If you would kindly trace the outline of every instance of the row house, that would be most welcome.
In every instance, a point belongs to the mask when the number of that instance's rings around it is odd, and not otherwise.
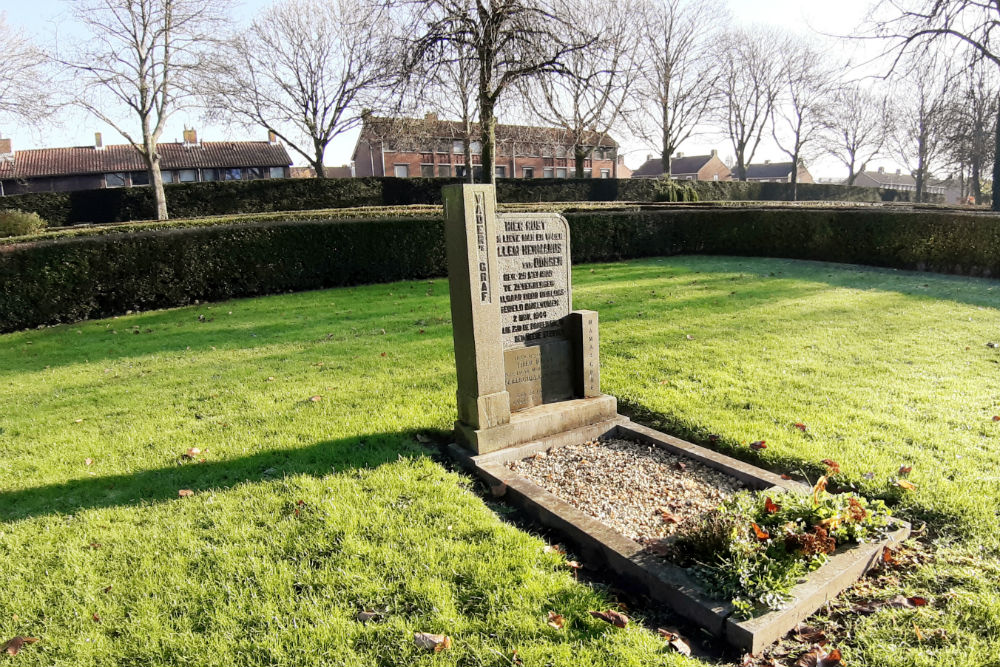
[[[687,156],[680,152],[670,159],[670,174],[672,178],[679,180],[719,181],[731,181],[731,171],[719,157],[717,150],[713,149],[709,155]],[[644,163],[632,173],[632,178],[660,178],[665,173],[661,158],[655,158],[649,155]]]
[[[766,160],[762,163],[746,165],[746,182],[763,182],[790,183],[792,179],[793,162],[773,162]],[[797,183],[814,183],[813,177],[804,165],[800,162],[797,174]]]
[[[865,171],[857,175],[854,182],[854,186],[871,187],[911,192],[916,192],[916,180],[914,176],[896,169],[894,173],[886,171],[883,167],[879,167],[877,171]],[[924,184],[925,193],[930,194],[945,195],[947,189],[946,182],[930,179]]]
[[[482,146],[478,138],[480,131],[478,124],[473,124],[467,134],[462,122],[441,120],[434,114],[428,114],[422,119],[395,119],[366,116],[353,155],[355,175],[359,177],[372,176],[465,178],[470,167],[476,180],[482,179]],[[562,129],[498,124],[495,129],[497,146],[495,178],[570,178],[575,176],[575,141],[570,133]],[[618,143],[608,136],[595,132],[587,132],[582,139],[587,156],[584,165],[584,178],[628,178],[631,173],[620,156]],[[471,164],[466,164],[465,137],[470,137]]]
[[[11,139],[0,139],[0,195],[33,192],[64,191],[144,186],[150,182],[143,157],[131,144],[105,146],[98,132],[93,146],[25,150],[13,152]],[[292,162],[284,146],[270,133],[268,141],[222,142],[199,142],[195,130],[184,130],[184,142],[162,143],[157,145],[164,184],[177,183],[288,178]]]

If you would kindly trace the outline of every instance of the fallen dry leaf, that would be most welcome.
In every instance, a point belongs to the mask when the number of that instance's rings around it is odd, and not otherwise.
[[[895,558],[892,550],[888,547],[884,547],[882,555],[882,561],[887,565],[892,565],[897,564],[897,560]]]
[[[86,458],[85,461],[85,465],[88,466],[92,465],[94,462],[95,461],[91,458]]]
[[[756,450],[761,450],[766,449],[767,445],[765,440],[761,440],[753,442],[749,445],[751,449]]]
[[[808,427],[803,423],[802,422],[798,422],[794,424],[794,427],[798,429],[803,432],[806,432]]]
[[[770,536],[768,532],[762,529],[759,525],[754,522],[751,522],[751,525],[758,540],[766,540],[770,538]]]
[[[900,479],[895,482],[896,486],[897,486],[905,490],[915,490],[917,485],[907,480]]]
[[[414,632],[414,643],[420,648],[428,650],[432,650],[436,653],[451,648],[452,641],[450,637],[443,634],[435,634],[420,632]]]
[[[1000,422],[1000,415],[995,415],[994,417],[993,415],[992,421],[996,422]]]
[[[813,504],[818,506],[819,495],[827,488],[828,479],[825,475],[819,478],[814,486],[812,490]]]
[[[828,474],[836,474],[840,472],[840,467],[839,463],[834,460],[830,459],[823,459],[822,461],[827,467],[829,471]]]
[[[912,466],[905,466],[905,465],[900,467],[898,473],[900,477],[905,476],[909,474],[912,470]]]
[[[679,523],[679,518],[666,508],[662,507],[659,510],[662,520],[667,523]]]
[[[927,599],[919,596],[915,596],[907,597],[902,595],[898,595],[893,598],[885,602],[884,606],[892,608],[910,609],[928,605]]]
[[[307,399],[311,402],[318,402],[322,400],[322,396],[318,395],[314,395]]]
[[[424,444],[428,444],[432,442],[431,438],[427,437],[427,436],[420,433],[415,434],[415,439],[420,443]]]
[[[193,495],[194,494],[193,490],[187,489],[182,489],[178,491],[179,498],[180,497],[188,497]]]
[[[562,629],[564,626],[565,620],[563,616],[554,612],[550,610],[548,613],[548,618],[547,625],[556,629]]]
[[[686,337],[687,340],[694,340],[694,336],[690,334],[687,334]]]
[[[182,459],[193,459],[202,453],[201,448],[193,447],[186,450],[182,455]]]
[[[11,656],[16,656],[25,644],[32,644],[40,640],[33,637],[15,636],[3,644],[0,650],[4,651]]]
[[[683,462],[679,461],[678,461],[674,463],[674,467],[678,470],[681,471],[685,471],[688,465]]]
[[[765,510],[770,514],[774,514],[780,510],[780,505],[774,503],[770,497],[765,497]]]
[[[792,478],[790,475],[786,474],[781,474],[781,479],[786,480],[791,480]]]
[[[801,656],[795,664],[795,667],[835,667],[841,663],[841,654],[838,649],[834,649],[828,653],[824,651],[822,647],[815,646],[806,653]]]
[[[569,560],[564,564],[568,567],[574,570],[574,571],[582,568],[582,564],[575,560]]]
[[[619,628],[623,628],[627,626],[629,622],[629,618],[625,614],[612,610],[605,611],[589,611],[589,614],[593,617],[602,620]]]
[[[362,623],[366,623],[378,619],[381,615],[380,613],[375,611],[366,609],[357,613],[356,620]]]
[[[657,632],[659,636],[666,640],[678,653],[690,657],[691,655],[691,648],[688,642],[679,634],[669,629],[662,628],[658,628]]]
[[[925,638],[924,635],[920,628],[914,622],[913,625],[914,631],[918,641],[924,642]]]
[[[546,545],[543,549],[543,553],[555,553],[559,555],[565,555],[565,550],[559,543],[554,545]]]
[[[92,616],[92,620],[97,623],[101,623],[101,618],[97,613],[93,613]]]
[[[797,639],[800,641],[811,645],[814,644],[821,646],[826,643],[826,636],[824,632],[818,628],[810,626],[798,625],[795,630]]]

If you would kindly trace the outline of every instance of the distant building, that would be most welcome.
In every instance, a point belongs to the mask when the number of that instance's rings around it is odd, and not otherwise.
[[[670,160],[670,173],[672,178],[681,180],[720,181],[731,181],[731,171],[718,156],[718,151],[713,149],[709,155],[689,156],[679,153]],[[632,178],[657,178],[663,175],[662,158],[654,158],[648,155],[646,162],[632,173]]]
[[[353,155],[356,176],[435,177],[464,178],[471,167],[477,180],[481,180],[481,143],[477,140],[471,141],[471,166],[465,163],[462,122],[439,120],[436,114],[428,114],[422,119],[398,119],[366,117]],[[497,124],[496,129],[497,152],[495,177],[500,178],[569,178],[575,175],[574,143],[568,132],[557,128],[505,125]],[[588,156],[584,164],[584,176],[588,178],[628,178],[631,173],[618,153],[618,144],[611,137],[594,132],[583,138]],[[473,124],[471,136],[478,137],[479,124]]]
[[[64,191],[141,186],[149,185],[148,171],[139,152],[131,144],[103,146],[101,135],[97,132],[93,146],[25,150],[13,152],[11,139],[0,139],[0,195],[30,192]],[[272,134],[267,141],[217,142],[198,142],[195,130],[185,130],[183,143],[158,143],[157,149],[161,157],[161,173],[165,184],[176,183],[288,178],[291,161],[285,149]]]
[[[353,176],[352,169],[348,164],[341,166],[324,166],[325,178],[349,178]],[[316,178],[316,170],[311,166],[304,166],[302,167],[291,167],[290,174],[290,178]]]
[[[764,163],[752,164],[747,166],[746,181],[751,182],[767,182],[790,183],[792,175],[793,162],[782,162],[776,163],[765,159]],[[804,165],[800,164],[797,176],[797,183],[814,183],[813,178]]]
[[[854,186],[869,187],[916,192],[916,179],[910,174],[901,173],[901,169],[896,169],[894,173],[888,172],[880,166],[876,172],[866,171],[856,175]],[[941,182],[928,179],[924,189],[927,194],[935,194],[946,195],[946,186]]]

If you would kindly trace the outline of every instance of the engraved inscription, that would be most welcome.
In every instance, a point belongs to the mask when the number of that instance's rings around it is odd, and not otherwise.
[[[570,313],[570,261],[568,228],[564,219],[557,214],[504,214],[498,216],[497,251],[500,291],[501,330],[504,349],[543,342],[564,337],[560,320]]]
[[[492,303],[492,297],[489,275],[488,242],[484,193],[478,191],[475,195],[476,202],[475,211],[475,220],[476,240],[478,252],[478,269],[480,288],[481,303]]]
[[[515,411],[550,402],[571,398],[573,394],[571,369],[572,365],[571,358],[572,350],[569,341],[551,341],[542,344],[506,350],[504,356],[506,388],[509,394],[511,411]]]

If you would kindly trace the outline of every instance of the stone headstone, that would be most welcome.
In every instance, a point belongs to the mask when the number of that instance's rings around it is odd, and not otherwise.
[[[557,213],[497,213],[493,185],[457,185],[444,188],[449,279],[458,385],[457,399],[459,419],[455,425],[460,438],[479,454],[520,443],[616,417],[615,398],[600,394],[599,342],[596,311],[572,311],[570,236],[567,221]]]

